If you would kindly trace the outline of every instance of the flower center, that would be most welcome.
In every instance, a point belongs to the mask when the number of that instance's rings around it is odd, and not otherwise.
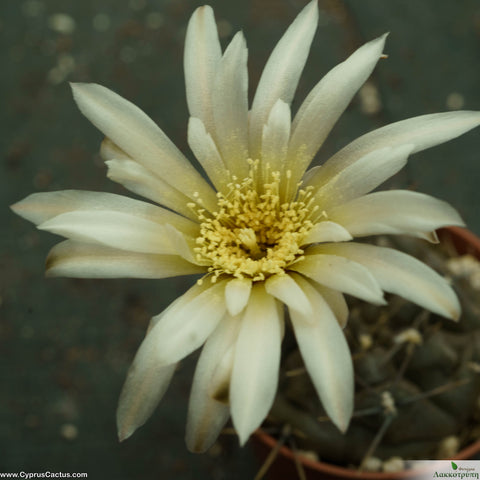
[[[290,264],[302,257],[303,251],[300,247],[304,238],[313,225],[310,216],[316,209],[309,206],[310,190],[299,190],[294,201],[282,203],[279,189],[281,177],[279,172],[269,172],[268,165],[263,175],[264,179],[260,180],[258,173],[258,162],[249,161],[251,166],[249,176],[239,183],[234,180],[227,187],[226,193],[217,193],[218,203],[218,210],[210,215],[201,209],[197,213],[201,222],[200,235],[196,240],[197,246],[195,250],[199,261],[209,266],[208,270],[212,275],[213,282],[222,274],[226,274],[241,278],[246,277],[260,282],[272,274],[283,274]]]

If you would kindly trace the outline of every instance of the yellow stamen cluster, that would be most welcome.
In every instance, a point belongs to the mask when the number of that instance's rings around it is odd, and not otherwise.
[[[246,277],[256,281],[263,280],[272,274],[282,274],[291,263],[301,258],[303,251],[300,247],[304,238],[313,225],[309,217],[315,209],[310,209],[308,201],[311,195],[310,190],[299,190],[295,200],[282,203],[279,191],[281,180],[279,172],[269,172],[267,181],[260,181],[257,175],[259,165],[255,162],[251,162],[250,175],[240,183],[232,182],[228,184],[226,193],[218,193],[218,210],[211,214],[201,209],[197,213],[201,222],[200,234],[196,241],[198,245],[195,249],[198,261],[207,265],[214,281],[222,274],[228,274],[240,278]]]

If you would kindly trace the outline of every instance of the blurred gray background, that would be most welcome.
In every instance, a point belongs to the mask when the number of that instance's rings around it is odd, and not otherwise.
[[[59,238],[37,231],[32,225],[13,215],[7,207],[32,192],[73,188],[125,193],[123,189],[105,178],[105,168],[97,153],[102,135],[81,116],[71,97],[68,81],[96,82],[111,88],[143,108],[190,158],[186,137],[187,111],[184,90],[182,60],[185,29],[193,9],[202,4],[191,0],[3,0],[0,4],[1,66],[1,162],[0,311],[0,472],[87,472],[90,479],[251,479],[258,467],[248,446],[241,450],[235,437],[225,435],[211,452],[201,456],[187,453],[183,440],[188,393],[196,355],[185,361],[155,415],[137,434],[121,445],[117,442],[114,415],[125,372],[145,332],[149,317],[160,312],[192,283],[187,277],[163,281],[44,279],[44,257]],[[380,61],[369,83],[354,100],[318,156],[320,161],[359,135],[384,124],[417,115],[460,108],[480,110],[480,2],[476,0],[424,0],[420,2],[399,0],[320,0],[320,24],[297,95],[296,106],[321,76],[363,43],[389,30],[386,52],[390,58]],[[453,141],[412,157],[409,166],[387,186],[406,187],[441,197],[456,206],[473,232],[480,233],[480,158],[480,129]],[[275,42],[304,5],[305,0],[212,1],[224,47],[236,31],[243,28],[249,47],[250,93]]]

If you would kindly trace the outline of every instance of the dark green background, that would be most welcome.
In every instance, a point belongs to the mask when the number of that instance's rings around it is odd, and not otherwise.
[[[44,256],[57,239],[13,215],[6,206],[33,192],[73,188],[122,192],[122,188],[108,181],[97,152],[101,136],[79,113],[69,92],[68,81],[91,81],[106,85],[143,108],[187,155],[186,134],[187,111],[183,83],[182,59],[185,28],[191,13],[200,3],[192,1],[46,0],[2,0],[0,4],[1,66],[1,120],[0,131],[2,162],[1,185],[0,316],[0,471],[86,471],[91,479],[251,479],[257,466],[248,447],[239,450],[235,437],[225,438],[212,454],[194,455],[187,453],[183,441],[187,399],[195,358],[185,361],[157,412],[146,426],[121,446],[117,441],[114,414],[125,372],[143,336],[150,316],[159,312],[192,283],[184,278],[163,281],[43,279]],[[449,94],[461,94],[466,109],[480,109],[479,68],[480,2],[476,0],[330,0],[320,1],[321,21],[297,96],[299,102],[322,75],[364,42],[390,30],[386,51],[390,57],[380,62],[371,80],[380,94],[382,108],[376,115],[366,115],[356,97],[318,157],[323,159],[355,137],[375,127],[412,116],[446,110]],[[473,231],[480,234],[479,129],[459,139],[414,156],[407,167],[389,186],[404,186],[441,197],[457,207]],[[306,2],[298,0],[217,1],[211,2],[221,26],[223,46],[242,27],[249,45],[251,85],[255,85],[267,56],[281,34]],[[55,13],[66,13],[76,21],[72,34],[59,34],[48,25]],[[60,433],[66,424],[76,426],[79,435],[69,441]],[[107,16],[111,24],[106,29],[98,29],[99,13]],[[59,76],[58,64],[69,67]]]

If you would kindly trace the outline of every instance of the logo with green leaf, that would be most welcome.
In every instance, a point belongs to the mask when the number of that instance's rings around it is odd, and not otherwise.
[[[451,465],[453,470],[457,470],[458,466],[452,461],[451,460]]]

